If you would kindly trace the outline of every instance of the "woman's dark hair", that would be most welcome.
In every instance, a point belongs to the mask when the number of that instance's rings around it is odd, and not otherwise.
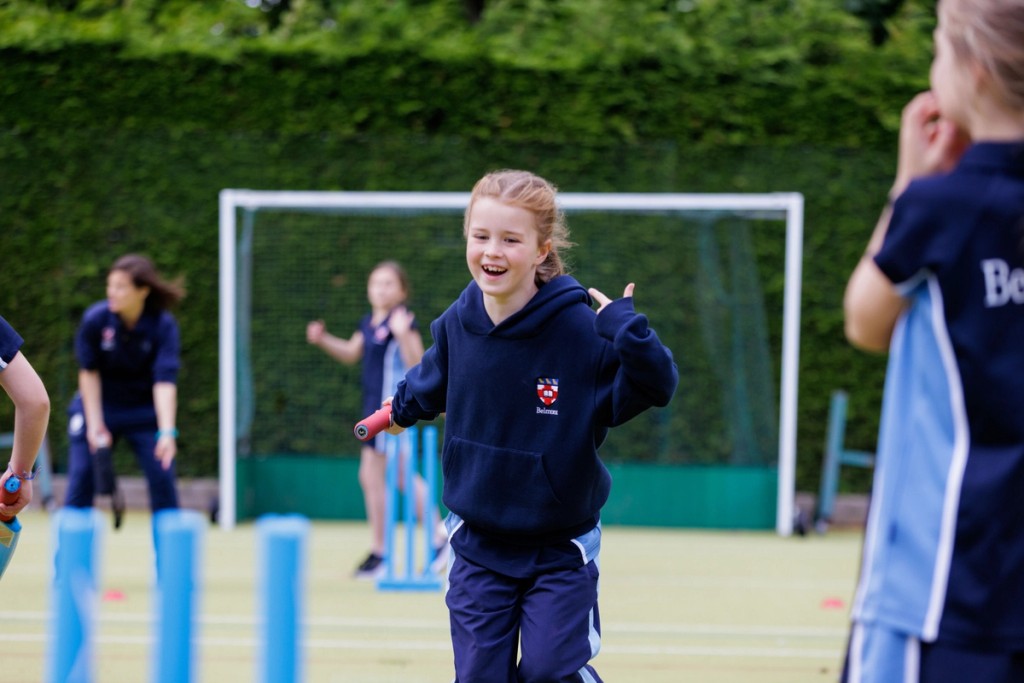
[[[119,271],[127,273],[131,277],[134,287],[148,287],[150,292],[145,301],[145,308],[156,310],[164,310],[175,306],[185,297],[186,293],[179,280],[173,282],[165,281],[160,275],[151,260],[144,256],[137,254],[127,254],[117,259],[111,267],[110,272]]]

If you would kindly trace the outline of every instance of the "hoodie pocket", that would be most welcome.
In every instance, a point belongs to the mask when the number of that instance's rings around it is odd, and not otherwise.
[[[558,527],[563,524],[561,520],[562,504],[554,492],[544,467],[542,453],[492,446],[452,437],[446,447],[443,458],[443,469],[446,491],[445,504],[471,524],[487,529],[511,533],[530,533]]]

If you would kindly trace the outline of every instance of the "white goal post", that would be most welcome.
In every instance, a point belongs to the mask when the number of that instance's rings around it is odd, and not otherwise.
[[[238,210],[330,210],[417,209],[463,211],[468,202],[469,192],[394,192],[258,191],[239,189],[223,189],[219,195],[219,522],[222,529],[231,530],[236,524],[236,439],[237,395],[236,334],[237,330],[236,291],[238,220]],[[776,514],[776,532],[783,536],[791,535],[794,523],[798,375],[803,236],[804,197],[798,193],[741,194],[612,193],[560,193],[560,206],[566,211],[667,211],[709,210],[776,213],[784,215],[786,227],[778,451],[778,484]]]

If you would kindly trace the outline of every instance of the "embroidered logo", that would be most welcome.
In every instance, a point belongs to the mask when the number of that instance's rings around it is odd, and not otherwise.
[[[115,346],[116,332],[113,327],[104,327],[101,333],[101,349],[105,351],[109,351],[113,350]]]
[[[544,406],[549,407],[556,402],[558,395],[558,378],[537,378],[537,394]]]

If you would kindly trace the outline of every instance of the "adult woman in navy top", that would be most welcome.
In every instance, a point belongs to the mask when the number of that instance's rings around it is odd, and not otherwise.
[[[91,507],[95,493],[91,452],[112,447],[122,437],[131,445],[148,486],[152,511],[178,507],[174,466],[177,449],[176,411],[180,345],[178,323],[167,309],[180,301],[185,292],[178,286],[162,279],[151,261],[144,256],[132,254],[121,257],[112,266],[107,277],[107,299],[90,306],[84,314],[74,342],[79,365],[78,391],[69,409],[69,456],[66,506]]]
[[[465,216],[466,260],[473,279],[457,300],[431,327],[434,344],[398,387],[392,402],[393,434],[419,421],[447,413],[443,450],[443,502],[449,508],[450,547],[447,600],[450,615],[456,678],[460,683],[507,683],[537,681],[600,681],[590,662],[599,649],[598,587],[601,509],[608,497],[612,480],[597,451],[609,428],[624,423],[647,408],[668,404],[679,377],[671,354],[633,307],[633,284],[626,286],[623,298],[613,301],[597,290],[587,290],[565,272],[558,250],[568,247],[568,231],[551,183],[524,171],[500,171],[486,176],[475,185]]]
[[[1024,681],[1024,431],[1024,25],[1024,0],[942,0],[939,5],[930,91],[915,97],[903,111],[893,205],[884,211],[865,254],[849,281],[845,301],[847,337],[858,347],[889,353],[873,492],[845,676],[850,683],[949,683],[967,681],[1006,683]]]
[[[33,468],[37,454],[46,432],[50,410],[50,401],[45,387],[30,363],[21,352],[23,339],[4,318],[0,317],[0,383],[14,405],[14,440],[10,460],[5,472],[0,473],[0,486],[11,477],[17,477],[23,480],[17,501],[9,505],[0,504],[0,513],[7,517],[13,517],[30,502],[32,497],[32,485],[24,485],[34,477]]]

